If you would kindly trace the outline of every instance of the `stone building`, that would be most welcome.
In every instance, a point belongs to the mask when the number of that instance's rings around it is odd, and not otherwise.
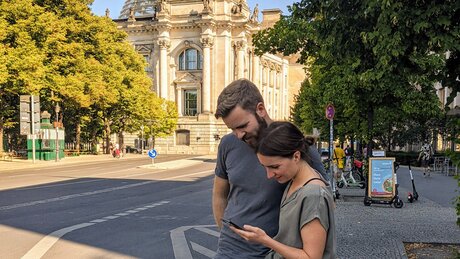
[[[144,56],[148,64],[146,70],[153,79],[152,89],[161,97],[176,102],[179,115],[177,130],[173,136],[156,140],[156,148],[159,153],[183,153],[210,154],[216,152],[221,137],[229,132],[223,122],[214,118],[217,98],[223,88],[235,79],[246,78],[254,82],[260,89],[264,97],[269,114],[274,119],[288,119],[294,96],[298,91],[301,83],[306,77],[303,67],[295,62],[296,58],[267,54],[256,56],[252,44],[252,35],[262,29],[273,25],[280,17],[281,13],[279,9],[263,10],[260,22],[258,7],[251,11],[244,0],[126,0],[119,18],[114,20],[120,29],[125,31],[129,35],[128,39],[139,53]],[[127,137],[125,144],[129,145],[130,141]]]

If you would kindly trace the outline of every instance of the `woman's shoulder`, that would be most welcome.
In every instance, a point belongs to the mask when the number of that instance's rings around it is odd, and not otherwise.
[[[321,184],[317,184],[312,182],[301,188],[302,197],[303,196],[304,198],[308,198],[311,200],[318,200],[321,198],[327,198],[328,196],[332,196],[332,194],[330,188],[323,183]]]

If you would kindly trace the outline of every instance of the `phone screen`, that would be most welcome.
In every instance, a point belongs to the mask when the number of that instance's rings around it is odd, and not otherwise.
[[[243,230],[243,228],[241,227],[229,220],[225,219],[222,218],[222,222],[223,222],[234,227],[238,229]]]

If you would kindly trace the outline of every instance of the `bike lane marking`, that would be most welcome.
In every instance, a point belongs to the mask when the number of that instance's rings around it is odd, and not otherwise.
[[[187,230],[194,229],[205,233],[215,237],[219,237],[219,232],[209,229],[209,227],[216,227],[216,225],[198,225],[196,226],[184,226],[171,230],[170,233],[173,249],[175,259],[188,259],[193,258],[190,250],[188,244],[187,238],[185,237],[185,233]],[[212,250],[198,244],[194,242],[190,241],[191,247],[194,251],[203,255],[209,258],[213,258],[216,254],[216,252]]]
[[[114,215],[108,216],[98,219],[93,220],[89,222],[83,223],[60,229],[51,233],[43,238],[22,257],[22,259],[32,259],[41,258],[55,243],[59,241],[60,238],[69,233],[73,231],[95,225],[99,223],[106,222],[120,217],[129,215],[137,213],[141,211],[163,205],[169,203],[169,201],[162,201],[151,204],[138,208],[130,210],[120,213]]]

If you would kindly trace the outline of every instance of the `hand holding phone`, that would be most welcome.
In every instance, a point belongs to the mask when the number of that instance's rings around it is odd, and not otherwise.
[[[231,221],[223,218],[221,219],[223,223],[230,225],[238,229],[243,230],[244,230],[244,229]]]

